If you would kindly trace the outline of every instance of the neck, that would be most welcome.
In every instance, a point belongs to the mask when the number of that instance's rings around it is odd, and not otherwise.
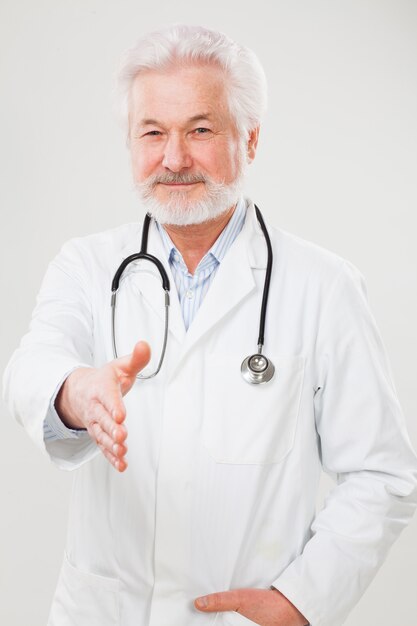
[[[179,250],[190,273],[193,274],[199,263],[204,256],[212,246],[228,223],[234,212],[236,205],[235,205],[215,219],[199,224],[183,226],[179,226],[167,224],[164,227],[178,251]]]

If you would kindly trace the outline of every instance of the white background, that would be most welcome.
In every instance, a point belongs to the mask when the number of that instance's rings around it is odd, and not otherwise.
[[[417,447],[415,375],[417,300],[416,268],[417,134],[417,2],[413,0],[292,1],[242,0],[160,0],[156,2],[126,0],[2,0],[0,7],[0,129],[1,287],[0,364],[1,370],[27,328],[39,285],[48,263],[66,239],[138,219],[141,214],[133,192],[124,137],[114,114],[113,80],[123,50],[144,33],[177,20],[219,29],[254,49],[266,69],[270,89],[269,109],[262,128],[258,155],[251,169],[247,190],[271,222],[334,251],[356,264],[367,278],[370,301],[387,348],[412,439]],[[63,551],[71,476],[55,469],[36,449],[1,404],[0,623],[9,626],[45,626]],[[417,622],[417,521],[416,517],[391,551],[387,562],[347,622],[347,626],[415,626]]]

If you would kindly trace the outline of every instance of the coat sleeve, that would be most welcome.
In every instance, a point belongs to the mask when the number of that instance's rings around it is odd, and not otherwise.
[[[377,572],[395,539],[411,519],[416,503],[417,462],[406,431],[405,421],[397,398],[384,348],[368,305],[363,280],[355,268],[345,263],[333,289],[322,316],[316,347],[316,362],[319,384],[314,397],[316,426],[320,444],[323,470],[336,478],[336,485],[327,498],[323,508],[317,515],[312,526],[312,536],[301,555],[293,561],[273,583],[310,621],[312,626],[337,626],[342,624]]]
[[[44,423],[48,418],[53,400],[60,386],[71,371],[78,367],[93,366],[93,327],[91,307],[91,292],[87,278],[89,274],[86,264],[86,253],[83,254],[80,240],[73,240],[66,244],[49,266],[38,295],[29,330],[12,356],[4,374],[3,383],[3,395],[11,413],[19,423],[23,425],[37,446],[62,469],[74,469],[97,454],[98,448],[86,432],[81,436],[66,436],[59,439],[44,437]]]

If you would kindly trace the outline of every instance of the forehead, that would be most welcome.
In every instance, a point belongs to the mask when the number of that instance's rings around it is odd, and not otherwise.
[[[193,65],[161,71],[150,70],[142,73],[136,77],[132,85],[129,110],[131,118],[135,120],[150,118],[170,122],[178,122],[182,119],[188,119],[203,113],[209,113],[211,117],[221,117],[228,116],[228,108],[225,73],[220,69],[214,66],[200,65]]]

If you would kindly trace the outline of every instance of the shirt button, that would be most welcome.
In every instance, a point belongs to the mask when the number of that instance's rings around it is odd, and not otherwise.
[[[173,256],[174,256],[174,259],[177,263],[179,260],[179,255],[175,253]]]
[[[191,290],[187,290],[185,294],[187,298],[191,299],[192,297],[193,299],[194,294],[195,293]]]

